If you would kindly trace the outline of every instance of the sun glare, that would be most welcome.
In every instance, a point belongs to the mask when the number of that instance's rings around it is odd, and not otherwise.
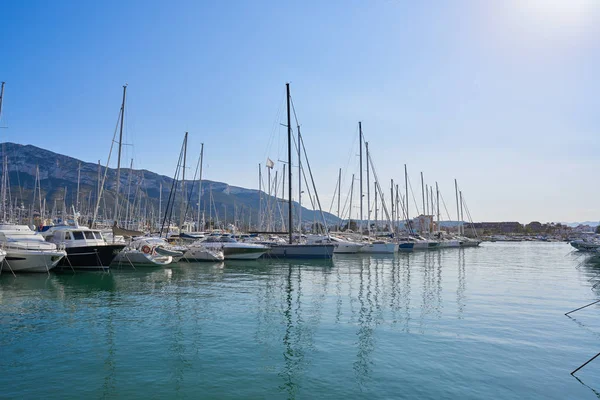
[[[536,20],[541,23],[545,23],[560,26],[570,26],[572,27],[587,23],[598,15],[600,8],[600,0],[518,0],[517,3],[522,12],[526,13],[531,18]]]

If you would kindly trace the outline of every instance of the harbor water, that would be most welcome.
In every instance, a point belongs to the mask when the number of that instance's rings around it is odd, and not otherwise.
[[[594,399],[600,397],[600,357],[571,377],[570,372],[600,351],[600,306],[590,306],[567,317],[563,314],[600,298],[600,290],[592,289],[600,269],[572,252],[567,243],[518,243],[484,243],[480,248],[456,249],[388,256],[337,255],[330,261],[267,260],[213,264],[176,264],[160,268],[113,268],[110,273],[96,272],[58,273],[13,276],[3,270],[0,283],[0,398],[91,399],[177,398],[236,399],[240,398],[359,399]]]

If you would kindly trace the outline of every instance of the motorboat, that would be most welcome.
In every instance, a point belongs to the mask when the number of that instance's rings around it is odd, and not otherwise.
[[[363,245],[359,252],[362,253],[387,254],[392,254],[398,251],[398,246],[396,243],[390,242],[383,240],[372,239],[368,237],[363,237]]]
[[[110,243],[106,242],[100,230],[87,228],[74,223],[73,225],[69,224],[49,226],[42,228],[41,234],[46,241],[65,248],[67,255],[61,259],[57,266],[58,268],[67,269],[71,268],[84,270],[107,269],[114,259],[125,247],[125,243]]]
[[[221,235],[215,234],[217,235],[210,235],[200,242],[205,248],[215,251],[222,251],[225,260],[255,260],[259,258],[269,251],[269,247],[263,244],[245,243],[236,241],[232,236],[227,234]]]
[[[164,266],[172,263],[174,259],[173,255],[168,255],[173,251],[168,249],[168,246],[165,241],[159,238],[149,237],[134,238],[114,259],[113,264],[124,265],[130,265],[134,267],[143,266]],[[177,251],[176,257],[182,258],[184,253]]]
[[[196,241],[187,246],[186,245],[187,249],[184,254],[183,259],[184,261],[193,262],[202,262],[206,261],[211,262],[217,262],[225,260],[224,259],[223,249],[208,248],[204,245],[202,241],[201,241]]]
[[[53,243],[46,242],[42,236],[25,225],[5,224],[0,224],[0,244],[6,253],[1,267],[17,272],[48,272],[55,267],[67,254],[65,250]]]
[[[330,236],[314,235],[308,235],[306,240],[307,244],[318,244],[329,243],[335,246],[333,253],[336,254],[351,254],[358,253],[363,246],[363,244],[343,239],[339,237],[331,235]]]

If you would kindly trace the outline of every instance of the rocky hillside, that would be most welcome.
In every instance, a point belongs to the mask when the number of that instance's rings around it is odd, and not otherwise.
[[[0,154],[8,159],[9,182],[11,203],[30,211],[33,201],[37,167],[39,171],[42,196],[46,201],[46,210],[59,212],[66,206],[68,210],[76,203],[78,167],[81,173],[78,210],[85,214],[91,214],[96,203],[98,188],[98,165],[85,162],[30,145],[23,145],[12,143],[1,143]],[[259,191],[231,186],[222,182],[202,180],[202,202],[201,207],[207,221],[212,213],[213,220],[223,221],[226,214],[228,222],[239,221],[250,222],[254,226],[258,220],[259,210]],[[120,192],[123,200],[119,201],[125,208],[128,200],[132,208],[135,200],[135,208],[148,215],[158,216],[160,189],[162,183],[162,204],[161,208],[164,212],[172,185],[172,178],[154,173],[150,171],[122,168],[120,178]],[[108,168],[100,209],[101,218],[112,218],[116,187],[116,169]],[[187,215],[196,218],[197,211],[198,182],[186,181],[188,193],[193,189],[191,205]],[[281,215],[287,221],[286,204],[271,198],[274,211],[273,220],[281,221]],[[313,211],[303,208],[302,217],[305,222],[312,222],[317,217]],[[181,195],[177,195],[173,215],[179,215]],[[336,223],[337,217],[326,213],[326,218],[330,224]],[[130,178],[132,183],[129,198],[127,194]],[[36,200],[33,209],[39,210],[39,200]],[[105,172],[105,167],[100,167],[101,177]],[[263,192],[263,208],[267,197]],[[283,209],[280,215],[276,203]],[[124,216],[124,208],[119,212]]]

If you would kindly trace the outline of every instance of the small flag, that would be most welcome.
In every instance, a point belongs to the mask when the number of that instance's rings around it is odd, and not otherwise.
[[[274,162],[269,158],[267,158],[266,165],[267,168],[273,168],[274,166]]]

